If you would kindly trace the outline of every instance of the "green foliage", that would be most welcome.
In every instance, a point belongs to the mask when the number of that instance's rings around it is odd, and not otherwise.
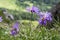
[[[54,24],[55,28],[54,27],[50,29],[44,28],[46,27],[41,27],[37,29],[37,26],[40,24],[36,21],[34,20],[37,20],[39,17],[35,14],[32,15],[32,13],[28,13],[25,11],[24,11],[26,8],[26,6],[30,6],[35,5],[33,6],[37,6],[41,9],[40,10],[44,11],[42,10],[46,11],[50,9],[51,7],[52,6],[56,4],[58,2],[60,2],[60,0],[55,1],[57,0],[0,0],[0,8],[5,8],[6,9],[7,9],[9,14],[10,12],[13,16],[14,15],[15,20],[19,20],[21,24],[20,24],[19,28],[20,26],[19,30],[20,28],[19,34],[14,37],[15,36],[10,35],[10,27],[13,25],[11,25],[13,22],[10,23],[10,25],[5,25],[7,24],[3,22],[1,23],[0,24],[0,40],[60,40],[60,26],[59,28],[60,24],[59,22],[57,22]],[[4,14],[3,14],[1,9],[0,10],[0,16],[2,16],[4,20],[4,21],[8,22],[10,21],[6,19]]]
[[[9,28],[11,27],[7,26],[7,28],[3,28],[5,27],[1,28],[0,26],[0,40],[60,40],[60,31],[59,33],[58,29],[53,28],[51,29],[47,29],[44,27],[43,27],[36,29],[36,27],[34,27],[38,25],[38,24],[37,21],[32,21],[32,22],[28,20],[20,20],[21,25],[20,26],[20,30],[19,34],[14,37],[15,36],[10,35],[8,27]],[[35,25],[33,24],[36,23],[37,25]],[[0,25],[4,25],[2,24],[0,24]]]
[[[6,16],[3,12],[2,8],[0,8],[0,16],[2,16],[3,22],[10,23],[11,21],[11,20],[6,18]]]

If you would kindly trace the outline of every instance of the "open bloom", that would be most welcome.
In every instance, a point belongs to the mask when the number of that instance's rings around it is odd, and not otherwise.
[[[11,35],[16,35],[19,31],[19,23],[17,22],[12,26],[11,31]]]
[[[40,11],[38,10],[40,9],[34,6],[30,7],[28,7],[25,9],[29,12],[39,13]]]
[[[48,23],[46,22],[51,22],[52,20],[52,16],[50,12],[40,12],[40,16],[39,23],[42,25],[46,25]]]
[[[44,25],[46,25],[47,21],[46,23],[46,20],[40,19],[39,22],[39,24]]]
[[[0,22],[4,21],[3,20],[1,15],[0,18]]]

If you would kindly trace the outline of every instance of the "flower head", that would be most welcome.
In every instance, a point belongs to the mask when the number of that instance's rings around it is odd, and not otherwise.
[[[39,13],[40,11],[38,10],[40,9],[34,6],[30,7],[28,7],[25,9],[29,12]]]
[[[11,31],[11,35],[16,35],[18,33],[19,29],[19,23],[17,22],[12,26]]]
[[[44,25],[46,25],[47,21],[46,23],[46,20],[44,20],[40,19],[39,22],[39,24]]]
[[[50,12],[40,12],[40,16],[39,23],[43,25],[46,25],[48,23],[46,22],[51,22],[52,20],[52,16]]]
[[[4,21],[3,20],[1,15],[0,18],[0,22]]]
[[[45,16],[46,20],[51,21],[52,21],[52,16],[50,12],[46,12]]]

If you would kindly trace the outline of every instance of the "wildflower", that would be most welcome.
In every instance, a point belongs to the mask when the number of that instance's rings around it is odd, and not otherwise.
[[[12,26],[11,31],[11,35],[16,35],[19,31],[19,23],[17,22]]]
[[[41,20],[43,19],[39,20],[39,24],[44,25],[46,25],[46,20]]]
[[[45,16],[47,21],[52,21],[52,16],[50,12],[46,12]]]
[[[0,16],[0,22],[2,22],[3,18],[2,20],[2,16]]]
[[[34,6],[30,7],[28,7],[25,9],[29,12],[39,13],[40,11],[38,10],[40,9]]]
[[[40,15],[39,24],[44,25],[48,24],[47,23],[47,22],[51,22],[52,20],[52,16],[50,12],[40,12]]]

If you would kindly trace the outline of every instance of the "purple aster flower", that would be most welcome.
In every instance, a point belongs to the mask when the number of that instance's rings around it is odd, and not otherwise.
[[[2,22],[3,18],[2,20],[2,16],[0,16],[0,22]]]
[[[11,31],[11,35],[16,35],[19,31],[19,23],[17,21],[12,27]]]
[[[46,25],[47,21],[46,23],[46,20],[44,20],[40,19],[39,22],[39,24],[44,25]]]
[[[29,12],[39,13],[40,11],[38,10],[40,9],[34,6],[30,7],[28,7],[25,9]]]
[[[40,12],[40,15],[39,24],[46,25],[48,23],[46,22],[51,22],[52,20],[52,16],[50,12]]]
[[[46,12],[45,16],[46,20],[51,21],[52,21],[52,14],[50,12]]]
[[[13,35],[13,36],[17,34],[17,31],[13,30],[11,30],[11,35]]]

